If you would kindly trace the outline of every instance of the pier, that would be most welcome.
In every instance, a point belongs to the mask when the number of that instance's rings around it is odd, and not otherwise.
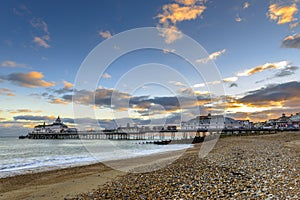
[[[67,133],[44,133],[34,132],[30,133],[24,138],[33,139],[72,139],[95,140],[149,140],[156,141],[181,140],[192,139],[196,137],[200,137],[199,138],[208,136],[213,135],[229,136],[234,135],[238,136],[243,135],[273,134],[282,130],[274,129],[208,129],[186,130],[160,131],[145,131],[127,132],[120,130],[115,130],[93,131],[82,131]]]

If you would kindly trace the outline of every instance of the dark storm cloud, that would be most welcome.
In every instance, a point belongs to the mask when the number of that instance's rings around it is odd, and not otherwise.
[[[295,97],[299,96],[300,92],[300,82],[293,81],[295,82],[291,82],[275,85],[274,85],[254,91],[250,92],[249,94],[242,98],[238,100],[239,102],[243,103],[256,104],[262,102],[273,101],[277,101],[288,100]]]

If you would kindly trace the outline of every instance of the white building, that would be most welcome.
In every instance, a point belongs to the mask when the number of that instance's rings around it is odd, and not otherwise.
[[[58,117],[52,124],[47,125],[46,126],[45,121],[43,125],[38,125],[34,127],[33,133],[60,133],[69,132],[67,133],[73,132],[71,133],[77,132],[77,129],[75,128],[68,128],[68,126],[64,124],[61,120],[59,116]]]

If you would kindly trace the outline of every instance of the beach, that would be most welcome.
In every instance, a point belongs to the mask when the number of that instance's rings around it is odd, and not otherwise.
[[[136,164],[134,165],[144,173],[127,173],[113,169],[101,163],[37,173],[22,175],[0,179],[0,199],[127,199],[205,199],[209,198],[228,199],[243,199],[247,198],[258,199],[300,199],[300,181],[299,177],[300,159],[300,132],[282,132],[275,134],[267,135],[232,137],[220,138],[212,151],[205,158],[199,158],[199,150],[202,144],[198,144],[184,152],[171,153],[172,152],[113,162],[111,166],[119,165],[118,169],[126,168],[126,162]],[[176,156],[183,153],[181,157]]]

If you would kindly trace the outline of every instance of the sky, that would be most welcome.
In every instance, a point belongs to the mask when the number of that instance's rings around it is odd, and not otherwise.
[[[300,62],[300,29],[299,0],[169,0],[153,1],[149,0],[55,1],[29,1],[5,0],[0,2],[0,91],[0,135],[20,134],[31,129],[36,125],[43,122],[50,123],[59,115],[65,123],[72,127],[76,126],[83,129],[116,126],[123,126],[128,123],[140,125],[162,124],[167,123],[174,124],[191,119],[198,115],[221,114],[237,119],[247,119],[256,122],[279,117],[283,112],[288,115],[300,112],[299,98],[300,90],[299,70]],[[147,43],[151,44],[159,41],[160,49],[150,48],[142,48],[121,54],[127,47]],[[101,62],[111,55],[118,55],[112,62],[104,66]],[[82,76],[84,68],[91,69]],[[95,55],[95,60],[90,63],[91,55]],[[142,34],[138,31],[149,31]],[[123,36],[122,42],[117,40]],[[89,82],[93,82],[89,86],[85,85]],[[197,44],[193,50],[193,43]],[[153,33],[147,33],[154,29]]]

